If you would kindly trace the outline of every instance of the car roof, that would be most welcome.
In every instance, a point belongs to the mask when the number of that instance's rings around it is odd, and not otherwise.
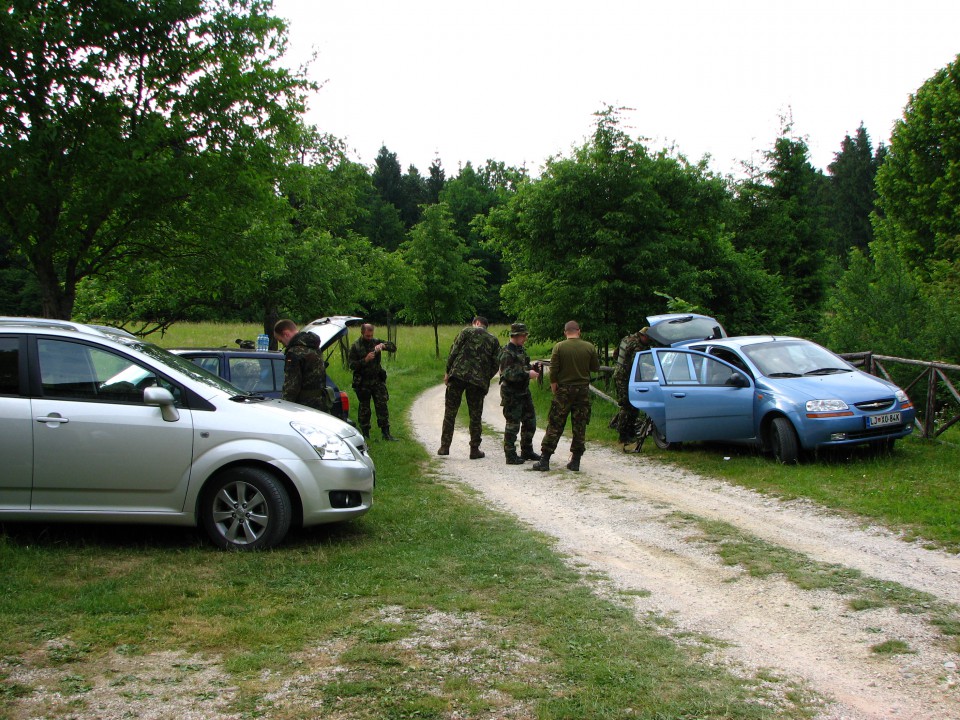
[[[57,319],[14,316],[0,316],[0,328],[5,327],[22,329],[29,328],[44,330],[57,330],[75,332],[102,337],[106,337],[113,340],[124,339],[138,339],[134,335],[125,330],[111,326],[92,324],[86,324],[72,321]]]
[[[687,343],[690,345],[706,344],[712,347],[721,347],[740,348],[756,344],[772,342],[801,342],[815,344],[814,342],[803,338],[788,336],[766,335],[754,335],[750,336],[741,336],[727,337],[720,339],[712,339],[699,342]]]
[[[283,351],[260,351],[253,349],[225,346],[219,347],[191,347],[169,348],[170,352],[181,355],[192,353],[222,354],[234,357],[283,357]]]

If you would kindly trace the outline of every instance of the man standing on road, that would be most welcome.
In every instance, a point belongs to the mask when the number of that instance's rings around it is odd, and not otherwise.
[[[524,346],[528,336],[526,325],[522,323],[513,323],[510,328],[510,340],[501,350],[499,356],[500,384],[501,403],[505,420],[504,441],[504,448],[507,464],[523,464],[525,460],[540,460],[540,456],[533,451],[532,442],[536,429],[536,415],[529,386],[531,379],[538,376],[537,370],[531,368],[530,360]],[[520,436],[520,455],[517,454],[516,443],[518,432]]]
[[[490,381],[498,369],[497,359],[499,348],[499,340],[487,331],[488,321],[483,316],[476,316],[471,325],[460,332],[451,347],[446,366],[444,381],[446,386],[445,407],[440,446],[437,455],[449,455],[454,429],[454,424],[464,392],[466,394],[469,417],[470,443],[470,459],[484,458],[484,454],[479,448],[481,441],[481,421],[483,401],[489,389]]]
[[[625,336],[614,353],[615,366],[613,377],[617,393],[619,408],[617,427],[619,435],[619,443],[624,444],[631,442],[636,437],[636,428],[639,411],[629,403],[629,377],[636,352],[650,346],[652,340],[647,334],[649,327],[645,327],[639,331]]]
[[[548,426],[541,444],[541,459],[529,469],[539,471],[550,470],[549,461],[556,448],[569,413],[572,425],[571,459],[566,468],[578,472],[580,460],[585,450],[585,435],[591,412],[589,389],[591,374],[599,371],[599,360],[595,346],[580,337],[580,325],[572,319],[564,325],[565,340],[558,343],[552,349],[550,368],[550,385],[554,395],[548,417]]]
[[[320,351],[320,338],[309,332],[299,332],[296,324],[291,319],[282,319],[274,325],[274,337],[285,346],[284,381],[281,398],[327,412],[332,408],[326,390],[326,364]]]
[[[378,425],[386,442],[395,440],[390,431],[388,404],[389,396],[386,384],[387,375],[381,364],[381,351],[396,352],[395,343],[374,338],[374,325],[365,322],[361,327],[361,336],[350,348],[348,356],[348,365],[353,374],[353,385],[358,401],[358,420],[361,432],[366,438],[370,437],[372,416],[370,404],[372,399],[376,412]]]

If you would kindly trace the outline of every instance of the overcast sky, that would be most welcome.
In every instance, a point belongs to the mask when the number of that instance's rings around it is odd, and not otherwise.
[[[413,163],[424,176],[436,156],[451,178],[467,160],[478,166],[491,158],[538,173],[546,157],[567,154],[592,133],[595,112],[608,105],[631,108],[623,113],[624,128],[633,138],[645,138],[650,149],[672,147],[694,162],[709,153],[714,171],[738,173],[742,161],[759,160],[778,135],[782,117],[792,117],[794,133],[807,138],[813,164],[825,170],[845,137],[864,124],[874,144],[886,142],[911,93],[960,53],[960,0],[863,1],[697,0],[484,0],[275,0],[275,14],[290,20],[290,62],[302,64],[315,52],[309,75],[324,86],[311,100],[308,121],[346,141],[355,159],[370,166],[382,144],[396,154],[403,170]]]

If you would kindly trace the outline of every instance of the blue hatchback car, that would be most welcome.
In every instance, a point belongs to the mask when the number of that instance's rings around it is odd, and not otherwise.
[[[803,452],[834,446],[869,443],[890,450],[896,440],[912,433],[916,411],[905,392],[892,383],[859,370],[825,348],[804,339],[780,336],[724,337],[719,333],[705,340],[700,327],[694,337],[684,340],[675,335],[672,345],[636,353],[629,388],[630,403],[653,419],[655,441],[661,448],[685,441],[744,441],[760,445],[782,463],[795,463]]]

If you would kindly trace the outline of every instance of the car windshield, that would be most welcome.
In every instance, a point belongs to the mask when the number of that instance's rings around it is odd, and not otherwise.
[[[797,377],[852,372],[852,367],[838,356],[816,344],[799,340],[786,340],[765,342],[744,346],[742,350],[764,376],[771,377]]]
[[[196,381],[215,388],[231,395],[250,395],[245,391],[241,390],[219,376],[208,371],[186,358],[181,357],[155,345],[136,339],[116,338],[160,363],[172,368]]]

